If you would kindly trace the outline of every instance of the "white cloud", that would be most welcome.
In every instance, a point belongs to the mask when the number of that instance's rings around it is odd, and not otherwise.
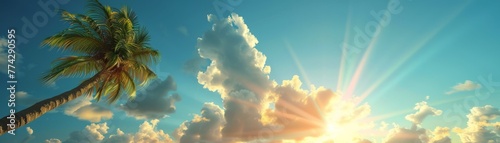
[[[128,116],[136,117],[134,118],[139,119],[157,119],[166,117],[168,114],[175,113],[176,108],[174,103],[181,100],[180,96],[176,93],[169,95],[167,94],[171,91],[175,91],[177,87],[176,88],[176,84],[171,76],[168,76],[166,80],[162,81],[156,80],[149,84],[144,92],[137,95],[135,99],[127,101],[126,103],[121,105],[120,108],[125,111]]]
[[[41,100],[42,100],[42,99],[35,96],[33,96],[27,92],[25,91],[20,91],[16,92],[16,101],[17,103],[15,104],[19,103],[19,105],[30,106],[36,103]],[[52,112],[54,111],[56,110],[52,110]]]
[[[436,127],[432,133],[432,137],[430,139],[429,143],[451,143],[451,138],[449,136],[450,129],[446,127],[442,127],[438,126],[439,127]]]
[[[23,98],[24,98],[28,96],[28,93],[24,91],[20,91],[16,92],[16,97]]]
[[[426,104],[428,103],[424,101],[421,102],[416,104],[416,105],[413,110],[417,110],[417,112],[413,114],[408,115],[404,118],[406,119],[409,121],[410,121],[415,124],[421,124],[424,119],[428,116],[433,115],[433,116],[440,115],[442,114],[442,110],[438,110]]]
[[[176,131],[174,134],[179,135],[178,140],[182,143],[207,142],[221,142],[222,136],[221,130],[223,127],[225,122],[224,115],[224,110],[218,106],[212,103],[205,103],[201,111],[201,116],[196,114],[191,121],[183,123]]]
[[[61,140],[52,138],[50,139],[45,140],[45,143],[62,143]]]
[[[149,122],[145,121],[144,122],[144,123],[140,125],[138,130],[136,133],[132,134],[127,134],[122,131],[118,128],[116,134],[110,136],[102,141],[102,143],[165,143],[165,142],[169,143],[173,142],[169,135],[162,130],[158,130],[157,127],[159,121],[158,119],[154,119]]]
[[[224,102],[226,124],[222,131],[223,136],[227,138],[235,138],[244,139],[254,137],[259,130],[263,128],[263,124],[260,121],[264,107],[268,101],[268,93],[273,87],[273,81],[269,80],[270,66],[265,66],[266,56],[255,48],[258,41],[250,31],[242,18],[236,14],[232,14],[230,17],[216,21],[212,19],[213,16],[208,15],[208,20],[214,23],[212,29],[208,31],[200,38],[198,38],[197,47],[200,57],[206,59],[210,60],[210,65],[202,72],[198,72],[197,78],[199,83],[211,91],[219,92]]]
[[[394,128],[390,130],[386,138],[385,143],[425,143],[428,141],[428,137],[425,129],[417,127],[417,125],[412,125],[414,126],[410,129],[399,127],[399,125],[394,125]]]
[[[250,31],[243,18],[236,14],[232,14],[227,18],[218,20],[212,15],[207,16],[208,21],[213,23],[212,29],[206,32],[202,37],[198,39],[197,48],[200,57],[210,62],[206,70],[198,72],[197,77],[198,81],[204,88],[220,94],[224,105],[224,116],[226,123],[222,128],[222,141],[231,142],[241,141],[252,142],[286,139],[294,139],[323,134],[329,122],[349,131],[339,132],[338,137],[350,142],[357,136],[350,134],[373,126],[371,122],[360,122],[371,112],[371,108],[367,103],[360,106],[352,102],[346,102],[335,104],[339,96],[334,92],[323,87],[313,88],[309,91],[301,89],[301,83],[297,75],[290,80],[286,80],[280,86],[268,77],[272,67],[266,65],[267,57],[255,47],[259,41]],[[182,130],[188,130],[189,122],[184,122],[174,134],[178,138],[186,134]],[[276,136],[281,137],[276,139],[263,138],[261,134],[270,131]],[[285,136],[289,134],[300,134],[300,136]],[[195,119],[203,119],[200,115]]]
[[[24,138],[21,142],[23,143],[27,143],[35,137],[31,135],[33,135],[33,129],[30,127],[26,127],[26,128],[28,135],[28,136]]]
[[[414,110],[417,110],[417,112],[404,117],[413,124],[411,128],[407,128],[401,127],[397,124],[393,124],[394,128],[390,130],[385,139],[386,143],[428,143],[449,143],[452,141],[449,137],[449,128],[437,127],[433,132],[429,131],[421,126],[423,120],[429,116],[437,116],[442,114],[442,111],[430,106],[424,101],[415,104]]]
[[[463,83],[459,83],[453,87],[451,88],[453,89],[445,93],[447,94],[451,94],[464,91],[469,91],[481,88],[481,85],[472,81],[468,80],[467,80]]]
[[[31,127],[27,127],[26,129],[29,135],[32,135],[33,133],[33,129]]]
[[[107,125],[107,123],[103,123],[97,124],[93,123],[91,124],[86,126],[85,129],[84,129],[80,131],[75,131],[71,133],[69,139],[65,140],[64,143],[96,143],[101,141],[106,138],[105,137],[104,135],[107,134],[109,128]]]
[[[498,125],[500,125],[500,122],[492,123],[490,122],[500,116],[500,110],[490,105],[487,105],[483,107],[474,107],[470,110],[470,114],[467,115],[468,120],[466,128],[454,128],[454,132],[455,132],[459,135],[462,142],[485,142],[483,143],[490,142],[500,142],[500,136],[498,133]]]
[[[137,132],[129,134],[124,132],[117,127],[116,134],[112,134],[106,137],[109,128],[106,122],[98,124],[93,123],[86,126],[84,130],[79,131],[75,131],[70,133],[69,139],[62,142],[67,143],[165,143],[169,143],[173,142],[169,135],[162,130],[157,129],[159,121],[158,118],[150,121],[144,121],[139,127]],[[45,143],[61,143],[60,139],[51,139],[45,140]]]
[[[99,121],[104,120],[111,119],[113,116],[113,112],[107,108],[101,105],[94,103],[91,102],[91,98],[83,97],[81,97],[67,103],[64,113],[67,115],[71,116],[76,117],[81,120],[86,120],[92,122],[101,122]]]

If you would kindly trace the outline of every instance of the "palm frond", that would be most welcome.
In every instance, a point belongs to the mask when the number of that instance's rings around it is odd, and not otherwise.
[[[47,46],[60,49],[64,51],[67,50],[78,53],[89,54],[97,53],[102,48],[100,47],[104,46],[102,42],[99,41],[94,37],[80,33],[77,31],[71,31],[71,28],[70,30],[66,30],[59,33],[55,35],[49,37],[42,41],[41,47],[42,46]]]
[[[71,56],[69,57],[61,58],[57,60],[55,66],[41,79],[46,83],[52,83],[57,79],[62,76],[68,77],[69,76],[85,76],[96,73],[96,72],[100,70],[100,67],[97,61],[93,57],[87,56]]]

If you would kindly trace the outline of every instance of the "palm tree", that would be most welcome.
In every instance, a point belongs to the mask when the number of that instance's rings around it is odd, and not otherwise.
[[[54,61],[52,69],[44,75],[42,79],[45,83],[49,84],[62,77],[82,77],[93,76],[85,80],[75,88],[53,97],[39,102],[15,114],[16,116],[15,123],[17,128],[29,123],[49,111],[65,103],[83,95],[93,96],[97,101],[106,96],[109,103],[113,103],[123,94],[129,95],[129,97],[134,97],[136,90],[136,81],[141,86],[145,84],[148,80],[156,77],[155,73],[148,67],[149,64],[156,63],[159,58],[159,53],[148,45],[149,37],[147,31],[138,25],[135,13],[126,7],[120,9],[116,9],[103,5],[97,0],[89,0],[87,15],[79,14],[73,14],[66,11],[61,11],[62,19],[70,24],[69,28],[45,39],[41,45],[74,52],[77,56],[71,56],[60,58]],[[7,125],[10,121],[6,117],[0,119],[0,135],[10,130]]]

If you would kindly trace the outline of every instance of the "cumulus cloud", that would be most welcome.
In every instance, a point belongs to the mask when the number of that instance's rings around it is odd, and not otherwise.
[[[482,142],[486,143],[495,142],[500,142],[500,138],[499,129],[500,122],[492,123],[490,122],[500,116],[500,110],[490,105],[487,105],[483,107],[473,107],[470,112],[467,116],[468,120],[466,128],[454,128],[454,132],[455,132],[459,135],[462,142]]]
[[[330,105],[332,100],[338,98],[338,95],[330,90],[321,87],[316,91],[309,93],[301,88],[302,84],[298,76],[293,76],[292,80],[284,80],[282,84],[276,87],[275,92],[277,95],[277,100],[275,103],[275,110],[271,112],[271,119],[273,116],[278,124],[285,125],[283,133],[289,132],[308,131],[311,135],[319,133],[323,133],[326,122],[323,114],[331,111],[326,111]],[[356,118],[353,116],[349,117],[345,117],[340,120],[352,120],[350,118]]]
[[[86,120],[92,122],[99,122],[102,120],[107,120],[112,118],[113,116],[113,112],[107,108],[101,105],[91,102],[91,98],[83,97],[76,99],[67,103],[64,113],[67,115],[76,117],[81,120]]]
[[[424,101],[421,102],[416,104],[416,105],[413,110],[417,110],[417,112],[413,114],[407,115],[405,118],[415,124],[421,124],[424,119],[428,116],[433,115],[433,116],[440,115],[442,114],[442,110],[438,110],[426,104],[428,103]]]
[[[116,134],[111,135],[107,138],[102,141],[102,143],[165,143],[165,142],[169,143],[173,142],[169,135],[162,130],[158,130],[157,127],[159,121],[158,119],[154,119],[149,122],[148,121],[144,121],[144,123],[140,125],[138,131],[135,133],[131,134],[127,134],[122,131],[118,128]]]
[[[180,143],[185,143],[206,142],[222,142],[222,135],[221,130],[225,122],[224,117],[224,110],[219,107],[219,106],[212,103],[205,103],[201,111],[201,115],[195,115],[191,121],[183,123],[176,131],[177,132],[173,134],[178,134]]]
[[[227,18],[215,21],[211,30],[207,31],[201,38],[198,38],[197,45],[198,52],[201,58],[210,60],[210,65],[202,72],[198,72],[197,78],[199,83],[211,91],[219,92],[224,102],[226,124],[222,131],[223,136],[230,138],[248,138],[256,135],[254,134],[264,126],[260,121],[261,117],[261,113],[267,101],[268,93],[273,86],[273,82],[269,78],[270,66],[265,66],[266,56],[255,48],[258,41],[250,31],[242,18],[236,14],[233,14]],[[209,21],[213,15],[208,15]]]
[[[408,142],[415,143],[451,143],[451,139],[449,137],[449,128],[443,127],[436,127],[433,132],[421,127],[422,122],[429,116],[433,115],[434,116],[442,115],[442,111],[430,106],[424,101],[415,104],[414,110],[417,110],[416,113],[410,114],[404,117],[413,124],[411,128],[407,128],[401,127],[397,124],[393,124],[394,128],[389,131],[385,139],[386,143],[404,143]]]
[[[446,127],[442,127],[438,126],[439,127],[436,127],[432,133],[432,137],[430,139],[429,143],[451,143],[451,138],[449,136],[450,129]]]
[[[350,129],[349,134],[362,129],[354,126],[363,126],[370,127],[369,123],[354,124],[370,113],[370,106],[366,104],[359,106],[352,102],[338,103],[333,109],[333,105],[339,98],[339,94],[323,87],[314,87],[309,91],[301,89],[301,83],[298,76],[294,76],[291,80],[285,80],[281,86],[269,78],[271,67],[266,65],[266,56],[256,48],[258,40],[250,31],[243,18],[236,14],[232,14],[227,18],[218,20],[212,15],[208,15],[208,21],[213,23],[212,29],[208,31],[198,39],[196,48],[200,57],[210,62],[206,70],[198,72],[197,77],[199,83],[208,90],[219,93],[223,99],[225,123],[222,127],[222,137],[224,141],[230,142],[245,141],[249,142],[276,141],[283,139],[291,139],[304,140],[293,136],[284,136],[288,134],[299,134],[303,137],[310,136],[316,136],[324,132],[326,125],[332,123],[339,127]],[[189,131],[192,120],[183,124],[173,135],[181,138],[186,136],[182,130]],[[205,124],[203,116],[196,116],[194,120],[199,124]],[[268,133],[279,137],[275,139],[269,139],[261,135]],[[196,136],[188,139],[195,140],[202,136]],[[353,138],[348,138],[347,141],[353,141]],[[340,133],[339,137],[348,133]]]
[[[180,96],[176,93],[169,95],[168,93],[171,91],[175,91],[177,87],[176,84],[171,76],[168,76],[166,80],[160,81],[161,80],[156,80],[149,84],[143,93],[139,93],[135,99],[127,101],[126,103],[121,105],[120,109],[124,110],[128,116],[132,116],[139,120],[140,119],[158,119],[166,117],[169,114],[174,113],[176,109],[175,102],[180,101]]]
[[[62,143],[62,141],[58,139],[50,138],[52,139],[49,139],[45,140],[45,143]]]
[[[398,125],[394,125],[394,128],[390,130],[386,138],[385,143],[427,143],[428,139],[428,137],[426,133],[426,130],[422,128],[419,128],[415,125],[413,125],[413,127],[409,129],[401,127]]]
[[[463,83],[459,83],[453,87],[451,88],[453,89],[445,93],[447,94],[451,94],[464,91],[469,91],[481,88],[481,85],[472,81],[468,80],[467,80]]]
[[[157,127],[159,122],[158,118],[150,121],[144,121],[139,127],[137,132],[133,133],[125,133],[118,127],[116,131],[116,134],[112,134],[106,137],[109,129],[106,122],[98,124],[93,123],[86,126],[84,130],[71,132],[69,138],[62,142],[67,143],[165,143],[165,142],[169,143],[173,142],[169,135],[162,130],[158,130]],[[45,143],[61,143],[60,139],[51,139],[45,140]]]
[[[107,123],[103,123],[97,124],[93,123],[91,124],[86,126],[85,129],[84,129],[80,131],[75,131],[71,133],[69,139],[65,140],[64,143],[94,143],[102,141],[106,137],[103,135],[107,134],[109,128],[107,125]]]

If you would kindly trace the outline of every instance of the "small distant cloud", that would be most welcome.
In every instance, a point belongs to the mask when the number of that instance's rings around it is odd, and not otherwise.
[[[28,127],[26,128],[29,135],[32,135],[33,133],[33,129],[30,127]]]
[[[20,105],[29,106],[30,106],[41,100],[42,100],[42,99],[31,95],[31,94],[25,91],[19,91],[17,92],[16,93],[16,103],[17,101]]]
[[[188,31],[187,27],[183,26],[179,26],[177,29],[179,32],[185,36],[188,36],[189,35],[189,31]]]
[[[467,80],[463,83],[459,83],[453,87],[451,88],[453,89],[445,93],[449,95],[452,94],[459,92],[465,91],[469,91],[481,88],[481,85],[472,81],[468,80]]]
[[[62,141],[58,139],[53,138],[45,140],[45,143],[62,143]]]
[[[427,117],[431,115],[436,116],[436,115],[440,115],[442,114],[442,110],[439,110],[432,107],[427,104],[427,102],[423,101],[419,103],[418,103],[415,105],[414,110],[417,110],[417,112],[413,114],[408,115],[404,118],[406,119],[414,124],[421,124],[423,120]]]
[[[24,138],[21,142],[22,143],[27,143],[35,137],[33,135],[32,137],[33,131],[34,130],[30,127],[28,127],[26,128],[28,135],[28,136]]]
[[[19,91],[17,92],[16,93],[16,97],[24,98],[28,96],[28,93],[24,91]]]

